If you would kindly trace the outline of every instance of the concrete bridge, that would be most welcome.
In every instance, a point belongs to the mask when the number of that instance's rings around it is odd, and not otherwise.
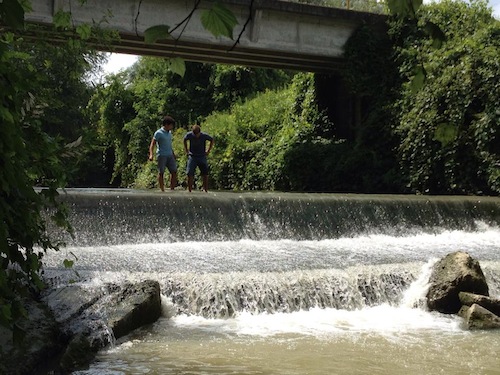
[[[164,57],[180,57],[188,61],[224,63],[260,67],[287,69],[325,73],[337,71],[343,67],[343,46],[357,27],[364,23],[383,25],[386,16],[374,14],[274,0],[226,0],[223,4],[232,11],[238,21],[234,34],[234,40],[224,37],[215,37],[202,27],[200,13],[214,5],[213,1],[201,0],[195,9],[196,0],[88,0],[82,5],[77,0],[31,0],[33,10],[26,14],[25,20],[30,23],[50,25],[53,21],[53,15],[60,10],[71,12],[73,24],[76,26],[83,23],[98,24],[103,28],[117,30],[121,37],[119,41],[113,41],[113,52]],[[154,25],[168,25],[172,29],[193,12],[193,16],[187,24],[176,29],[172,34],[173,38],[150,44],[144,43],[144,31]]]

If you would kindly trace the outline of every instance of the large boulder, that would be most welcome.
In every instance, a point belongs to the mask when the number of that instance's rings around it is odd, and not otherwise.
[[[16,334],[16,341],[14,344],[14,336],[12,331],[0,325],[0,374],[24,375],[45,374],[54,366],[54,359],[64,347],[65,343],[58,326],[50,310],[42,303],[34,299],[28,298],[23,298],[22,303],[27,313],[27,317],[21,317],[17,322],[19,329],[23,332],[19,338],[19,333]]]
[[[458,312],[462,305],[459,299],[459,292],[468,292],[488,296],[489,292],[488,286],[484,275],[478,261],[472,258],[467,252],[460,251],[449,254],[440,260],[434,266],[429,281],[430,285],[426,297],[429,310],[450,314],[454,314]]]
[[[47,292],[43,303],[28,298],[23,303],[28,316],[19,320],[18,325],[25,334],[19,345],[14,345],[12,331],[0,326],[0,374],[45,374],[54,369],[62,373],[69,373],[76,369],[87,367],[99,350],[119,338],[144,325],[155,322],[161,315],[160,287],[157,281],[149,280],[135,284],[127,283],[123,285],[111,284],[99,289],[88,288],[78,284],[73,284]]]
[[[123,287],[120,293],[114,293],[111,297],[111,302],[107,309],[108,325],[112,330],[116,339],[126,335],[135,329],[148,324],[154,323],[161,315],[161,306],[160,287],[158,282],[149,280],[136,284],[128,284]]]
[[[59,367],[62,372],[68,373],[76,369],[85,368],[93,359],[98,351],[119,338],[144,325],[154,323],[161,316],[161,306],[160,287],[157,281],[147,280],[136,284],[126,283],[122,285],[110,284],[98,289],[88,288],[82,285],[73,284],[60,289],[54,290],[46,297],[46,302],[55,314],[57,320],[68,339],[69,344],[61,357]]]

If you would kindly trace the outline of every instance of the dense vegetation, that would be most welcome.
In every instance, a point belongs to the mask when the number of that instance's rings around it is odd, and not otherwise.
[[[77,176],[79,161],[84,155],[75,151],[80,137],[85,131],[83,116],[81,109],[82,102],[89,100],[91,93],[85,78],[98,61],[98,56],[90,52],[77,43],[68,43],[57,46],[48,43],[27,41],[10,32],[2,32],[0,39],[0,260],[0,325],[11,327],[15,338],[22,336],[22,331],[16,323],[17,319],[25,313],[20,299],[43,287],[40,277],[42,255],[49,249],[58,249],[61,244],[48,236],[46,229],[52,222],[71,230],[66,218],[65,208],[57,202],[57,188],[63,187],[67,181]],[[7,19],[12,28],[19,27],[18,18]],[[44,189],[33,189],[38,185]]]
[[[290,80],[290,75],[281,71],[192,63],[187,63],[184,78],[170,71],[168,61],[156,58],[141,58],[132,71],[109,77],[105,83],[98,88],[87,109],[87,113],[96,127],[103,146],[112,148],[111,154],[114,158],[113,180],[121,186],[134,187],[151,187],[155,180],[155,165],[147,162],[147,149],[153,133],[160,127],[162,115],[169,113],[175,118],[179,127],[174,145],[177,155],[183,155],[182,137],[190,126],[213,112],[226,110],[234,103],[257,94],[265,89],[279,87]]]
[[[494,194],[499,193],[499,119],[496,107],[499,95],[498,40],[499,22],[492,17],[484,2],[467,3],[444,1],[439,4],[421,8],[418,23],[402,22],[400,18],[390,20],[387,34],[375,32],[366,26],[357,31],[346,47],[347,67],[343,78],[361,102],[363,118],[347,140],[339,136],[335,124],[326,116],[329,99],[318,98],[318,81],[325,78],[303,73],[293,76],[282,72],[188,63],[184,79],[168,71],[168,64],[163,60],[144,58],[127,74],[111,77],[109,83],[98,90],[103,101],[94,98],[94,122],[110,142],[115,142],[114,172],[122,186],[149,187],[154,186],[154,165],[146,163],[145,152],[146,146],[163,113],[169,113],[176,117],[180,125],[175,134],[177,154],[182,155],[182,136],[193,122],[201,119],[203,129],[216,137],[216,147],[211,157],[211,188],[224,189],[259,189],[309,191],[342,191],[371,193]],[[422,29],[430,23],[442,29],[448,39],[439,49]],[[418,68],[425,73],[425,85],[417,89],[410,83]],[[182,156],[179,161],[181,181],[185,160]],[[123,108],[124,98],[129,102],[127,110]],[[126,112],[131,118],[120,118]]]
[[[103,85],[93,86],[88,77],[103,56],[91,52],[75,39],[57,46],[21,38],[3,29],[0,38],[0,217],[0,324],[16,328],[14,319],[22,313],[18,297],[42,286],[39,277],[43,252],[60,246],[46,235],[47,220],[44,211],[49,210],[57,224],[67,226],[63,208],[56,204],[57,188],[64,186],[115,186],[149,188],[155,184],[155,164],[147,162],[147,150],[151,136],[159,126],[161,116],[168,113],[176,117],[175,146],[178,155],[182,155],[182,137],[192,123],[200,121],[204,130],[216,137],[216,147],[210,157],[212,188],[245,190],[340,191],[371,193],[500,194],[500,113],[498,109],[500,94],[500,22],[494,19],[483,0],[469,3],[444,1],[418,9],[419,17],[409,22],[400,17],[390,20],[386,36],[365,26],[355,33],[346,47],[347,67],[342,78],[360,102],[360,122],[349,137],[343,137],[336,124],[327,114],[332,99],[321,97],[320,83],[325,77],[309,74],[192,63],[187,63],[184,78],[171,72],[168,61],[143,57],[130,71],[107,77]],[[21,12],[16,1],[0,2],[0,20],[15,29]],[[440,46],[423,31],[429,25],[436,25],[446,34],[446,42]],[[186,160],[183,155],[179,161],[181,181]],[[91,34],[83,25],[78,40]],[[32,186],[45,186],[41,193]]]
[[[448,39],[441,48],[434,48],[428,39],[422,38],[420,34],[399,22],[393,22],[391,32],[398,46],[396,58],[403,77],[411,75],[411,61],[419,58],[426,71],[426,84],[417,93],[408,85],[402,85],[400,100],[393,104],[399,115],[394,130],[399,139],[399,159],[408,179],[408,184],[412,191],[437,194],[447,193],[464,194],[498,194],[500,190],[500,113],[498,109],[498,101],[500,97],[500,22],[492,18],[490,9],[481,1],[471,3],[445,1],[424,9],[422,20],[428,19],[441,27]]]

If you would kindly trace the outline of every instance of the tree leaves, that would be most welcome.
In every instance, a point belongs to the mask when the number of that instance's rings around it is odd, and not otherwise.
[[[446,36],[439,26],[432,22],[428,21],[427,21],[424,27],[425,32],[428,34],[432,41],[432,43],[433,47],[437,49],[441,48],[441,47],[446,40]]]
[[[388,0],[387,3],[391,14],[395,15],[402,18],[409,18],[413,19],[416,18],[416,13],[420,7],[423,3],[423,0]]]
[[[202,12],[200,18],[202,24],[204,28],[216,37],[223,36],[227,37],[233,40],[233,31],[238,22],[232,11],[231,11],[220,2],[216,2],[211,8]],[[145,42],[149,44],[156,43],[157,41],[172,38],[170,31],[170,27],[167,25],[155,25],[145,30],[144,35]],[[182,58],[175,57],[168,60],[168,64],[171,71],[183,77],[186,69],[185,62]],[[182,23],[190,20],[192,14],[196,8],[196,5],[192,13]],[[178,26],[173,29],[174,31]]]
[[[172,37],[169,31],[170,27],[167,25],[155,25],[145,30],[144,34],[144,38],[146,43],[151,44],[156,42],[159,40],[163,40],[168,39]]]
[[[79,35],[82,40],[88,40],[92,35],[92,27],[88,24],[80,24],[76,29],[77,34]]]
[[[59,10],[53,17],[53,22],[55,27],[63,29],[71,27],[71,14],[68,12],[63,11]]]
[[[144,32],[144,36],[145,42],[150,44],[155,43],[159,40],[164,40],[172,37],[170,33],[170,27],[167,25],[157,25],[149,28]],[[175,73],[184,78],[185,71],[186,69],[184,59],[176,57],[178,58],[174,58],[168,59],[168,65],[170,70]]]
[[[433,139],[440,142],[443,147],[447,145],[455,140],[458,134],[458,130],[457,126],[454,125],[449,123],[442,123],[437,126],[435,130]]]
[[[168,60],[168,64],[169,68],[172,72],[177,74],[183,78],[186,70],[185,62],[184,59],[177,57],[176,58],[172,58]]]
[[[406,19],[406,22],[414,22],[417,26],[418,22],[417,12],[423,4],[423,0],[388,0],[387,3],[391,14],[401,19]],[[426,21],[423,27],[423,31],[428,35],[432,41],[432,46],[437,49],[441,48],[442,44],[447,39],[444,33],[438,25],[430,21]],[[420,63],[414,68],[415,73],[410,83],[412,93],[416,93],[425,85],[426,77],[426,72],[422,63]]]
[[[63,266],[67,269],[72,271],[77,278],[78,279],[80,278],[80,274],[73,268],[75,263],[75,261],[65,258],[63,262]],[[69,253],[74,257],[76,261],[78,260],[77,256],[72,252]],[[76,280],[71,278],[69,282],[72,283],[76,282]]]
[[[413,94],[415,94],[422,89],[425,83],[426,79],[426,72],[423,66],[418,64],[415,68],[415,73],[410,83],[410,87]]]
[[[211,9],[204,11],[201,15],[201,21],[204,28],[210,32],[216,37],[221,36],[225,36],[233,40],[233,32],[234,28],[238,23],[233,13],[222,4],[217,1]]]

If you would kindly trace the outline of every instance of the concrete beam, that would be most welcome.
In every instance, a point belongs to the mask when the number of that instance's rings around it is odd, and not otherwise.
[[[117,30],[122,39],[112,44],[115,52],[166,57],[181,57],[187,60],[322,72],[334,71],[340,69],[343,63],[342,55],[344,45],[355,29],[363,23],[383,23],[386,17],[380,15],[273,0],[228,0],[223,2],[233,13],[238,21],[234,36],[235,40],[241,34],[237,44],[233,40],[223,37],[216,38],[203,28],[200,19],[201,11],[209,8],[213,5],[212,1],[202,0],[187,25],[179,27],[172,34],[174,39],[151,44],[144,43],[144,30],[155,25],[169,25],[171,29],[188,16],[195,6],[196,0],[88,0],[82,5],[73,0],[31,0],[33,11],[26,15],[26,22],[50,25],[54,14],[59,10],[71,12],[74,26],[84,23],[99,24],[102,28]],[[243,28],[250,16],[252,20]]]

